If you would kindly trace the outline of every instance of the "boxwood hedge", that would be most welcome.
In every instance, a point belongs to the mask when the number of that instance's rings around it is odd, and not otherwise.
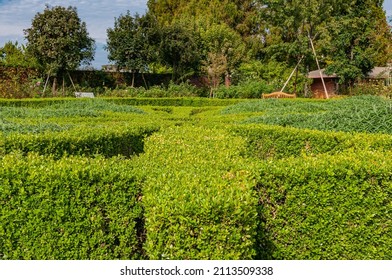
[[[144,259],[144,254],[142,248],[143,234],[143,209],[141,203],[141,192],[140,185],[136,183],[134,171],[129,162],[120,158],[105,159],[101,157],[95,158],[68,157],[57,161],[50,157],[30,154],[25,157],[19,154],[5,155],[0,161],[0,259]]]
[[[257,225],[257,198],[253,190],[254,182],[247,162],[241,156],[245,144],[241,138],[231,136],[223,130],[202,127],[182,126],[167,129],[150,137],[146,143],[146,150],[138,164],[145,170],[144,199],[147,239],[144,247],[150,259],[252,259],[255,254],[255,241]]]
[[[260,226],[258,243],[260,248],[258,258],[287,259],[297,259],[301,260],[312,259],[392,259],[391,247],[392,233],[392,174],[391,170],[392,162],[392,153],[365,151],[363,152],[347,152],[337,155],[320,155],[316,157],[302,157],[263,162],[260,168],[257,187],[260,204],[259,209]]]

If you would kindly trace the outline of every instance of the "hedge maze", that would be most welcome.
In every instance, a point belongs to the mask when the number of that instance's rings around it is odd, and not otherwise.
[[[112,99],[77,100],[73,99],[7,100],[0,103],[0,259],[164,259],[220,259],[224,260],[279,259],[391,259],[392,222],[392,164],[392,135],[364,131],[362,126],[350,132],[285,125],[268,124],[275,111],[277,118],[308,115],[312,107],[312,117],[326,113],[333,104],[372,104],[368,99],[349,99],[327,101],[287,100],[232,101],[208,99]],[[353,123],[360,112],[352,118],[341,118],[342,122]],[[379,99],[377,104],[387,104],[389,100]],[[375,109],[363,107],[368,112]]]

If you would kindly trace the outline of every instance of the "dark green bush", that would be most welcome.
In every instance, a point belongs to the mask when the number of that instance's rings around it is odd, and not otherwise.
[[[145,257],[142,248],[143,234],[143,210],[141,204],[141,188],[135,181],[135,174],[130,163],[119,158],[113,158],[109,160],[101,158],[94,159],[75,157],[64,158],[58,161],[50,157],[30,154],[26,157],[14,154],[3,157],[0,162],[0,259],[12,259],[16,260],[31,259],[65,259],[69,260],[94,259],[141,259]]]
[[[392,258],[392,253],[390,249],[392,245],[392,206],[391,202],[392,190],[392,176],[390,169],[392,162],[392,153],[367,152],[344,153],[337,155],[324,155],[316,157],[294,158],[278,161],[272,161],[264,162],[260,168],[260,175],[257,185],[260,201],[259,216],[261,228],[259,232],[259,258],[283,259],[287,260],[326,259],[330,260],[345,259],[353,259],[357,260],[368,259],[381,259],[388,260]]]

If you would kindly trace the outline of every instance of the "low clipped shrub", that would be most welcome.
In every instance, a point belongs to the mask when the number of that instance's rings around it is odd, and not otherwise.
[[[325,153],[336,154],[349,149],[356,151],[367,150],[372,150],[387,151],[392,149],[392,136],[380,134],[353,133],[339,132],[328,132],[306,129],[302,129],[276,126],[262,125],[238,125],[231,128],[234,133],[240,135],[246,139],[248,150],[248,156],[255,157],[261,159],[278,159],[290,157],[294,157],[304,155],[315,155]]]
[[[46,131],[42,133],[30,133],[26,134],[16,133],[11,133],[0,136],[1,140],[0,154],[8,154],[14,151],[19,151],[26,155],[30,152],[35,152],[44,155],[51,155],[56,158],[60,158],[66,155],[92,156],[96,154],[100,154],[109,157],[120,155],[127,157],[137,154],[142,153],[144,149],[144,139],[160,129],[156,126],[127,126],[120,122],[120,125],[104,126],[78,126],[70,130],[58,131]]]
[[[252,188],[254,183],[249,167],[241,156],[243,141],[238,137],[233,137],[221,130],[183,126],[171,128],[151,136],[146,143],[146,151],[139,159],[137,166],[142,166],[145,171],[143,204],[145,208],[145,223],[147,235],[144,248],[150,259],[252,259],[255,254],[255,240],[257,224],[256,213],[257,200]]]
[[[93,158],[70,157],[55,160],[51,157],[32,154],[25,156],[19,154],[5,155],[0,161],[0,259],[26,260],[31,259],[49,260],[54,259],[80,260],[85,259],[109,260],[116,259],[141,259],[146,258],[142,249],[142,243],[144,238],[143,225],[143,209],[141,203],[141,191],[140,186],[136,181],[135,173],[129,162],[119,158],[105,159],[101,157]]]
[[[366,151],[364,152],[348,152],[337,155],[321,155],[317,157],[301,157],[282,160],[265,162],[260,166],[257,187],[260,201],[259,212],[259,218],[260,226],[258,243],[260,249],[258,257],[263,259],[336,260],[391,259],[392,221],[391,202],[390,198],[392,194],[391,153]]]
[[[224,100],[220,99],[204,98],[131,98],[120,98],[111,97],[107,98],[97,98],[97,100],[101,100],[111,104],[129,106],[189,106],[193,107],[214,106],[226,106],[239,103],[243,101],[238,99],[234,100],[228,99]],[[75,98],[43,98],[39,99],[22,99],[18,100],[14,99],[0,99],[0,107],[13,107],[36,108],[40,108],[53,105],[57,106],[62,103],[70,105],[79,103],[82,100]]]

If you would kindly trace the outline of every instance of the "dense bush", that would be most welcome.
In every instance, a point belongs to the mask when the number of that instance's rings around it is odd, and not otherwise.
[[[36,152],[43,155],[52,155],[57,158],[67,155],[75,155],[92,156],[96,154],[104,155],[107,157],[122,155],[128,157],[143,152],[144,148],[144,138],[159,129],[155,126],[128,126],[122,125],[102,126],[79,126],[72,129],[57,132],[51,131],[46,131],[42,133],[29,134],[12,133],[1,136],[2,145],[0,147],[0,154],[7,154],[16,151],[20,151],[24,154],[31,152]]]
[[[193,107],[214,106],[227,106],[243,102],[243,100],[229,100],[202,98],[116,98],[98,98],[93,100],[99,100],[118,105],[137,106],[189,106]],[[13,107],[36,108],[45,107],[51,105],[58,106],[62,103],[68,103],[64,106],[72,106],[72,104],[78,105],[81,101],[81,99],[73,98],[49,98],[45,99],[41,98],[42,99],[22,99],[18,100],[12,99],[0,99],[0,107]],[[86,102],[92,102],[87,100]]]
[[[301,260],[312,259],[326,259],[330,260],[343,259],[391,259],[392,221],[391,202],[390,198],[392,194],[392,176],[390,171],[392,153],[369,152],[350,152],[332,156],[306,157],[292,158],[284,160],[264,162],[260,168],[260,175],[257,186],[260,200],[260,222],[262,226],[259,235],[260,258],[285,259],[297,259]]]
[[[392,85],[388,86],[384,84],[384,80],[380,80],[382,81],[370,82],[362,82],[357,84],[351,89],[349,93],[352,95],[356,96],[363,95],[367,95],[384,96],[390,98],[392,97]]]
[[[218,129],[183,127],[170,128],[149,138],[146,144],[146,152],[140,159],[139,165],[145,170],[144,197],[145,215],[147,237],[145,247],[147,255],[152,259],[251,259],[255,255],[256,215],[257,200],[252,188],[254,184],[249,167],[241,156],[243,141],[238,137],[231,137],[223,131]]]
[[[194,86],[189,83],[185,83],[177,84],[170,82],[168,86],[152,86],[147,89],[143,87],[129,87],[123,88],[109,89],[100,95],[110,97],[137,97],[160,98],[164,97],[168,98],[185,97],[203,97],[207,96],[207,91],[203,88]]]
[[[144,255],[141,246],[143,239],[143,210],[141,204],[141,189],[135,182],[134,172],[130,163],[119,158],[108,159],[98,158],[92,159],[75,157],[65,158],[57,161],[50,157],[29,154],[26,158],[20,155],[7,155],[0,160],[0,259],[78,259],[143,259]]]
[[[250,156],[262,159],[276,159],[306,155],[315,155],[325,153],[336,154],[349,149],[356,151],[367,150],[374,150],[385,151],[392,150],[392,136],[375,134],[335,132],[326,132],[314,130],[302,129],[263,125],[237,125],[232,128],[233,132],[245,138],[247,142],[248,152]]]
[[[262,93],[270,93],[275,90],[273,87],[262,81],[247,81],[238,85],[233,85],[229,87],[222,86],[217,89],[215,93],[215,96],[222,99],[227,98],[239,98],[243,99],[254,98],[261,98]]]

